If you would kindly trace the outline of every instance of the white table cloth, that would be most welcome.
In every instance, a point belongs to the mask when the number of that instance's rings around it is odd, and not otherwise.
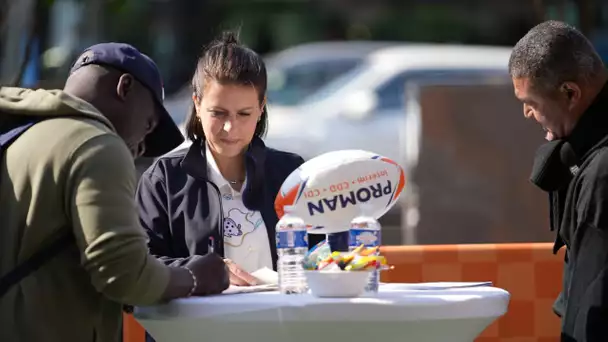
[[[471,342],[491,323],[506,312],[510,298],[509,293],[501,289],[488,286],[435,289],[422,289],[414,284],[382,284],[378,296],[367,298],[316,298],[309,294],[293,295],[282,295],[277,292],[267,292],[199,297],[176,300],[163,305],[136,308],[134,316],[158,342],[183,342],[298,341],[306,342],[361,341],[380,341]]]

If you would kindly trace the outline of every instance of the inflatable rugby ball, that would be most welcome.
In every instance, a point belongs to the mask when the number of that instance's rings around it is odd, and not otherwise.
[[[308,161],[292,172],[283,183],[275,201],[275,209],[279,218],[284,215],[284,206],[290,206],[294,208],[293,214],[303,219],[311,227],[310,233],[327,233],[347,230],[352,219],[360,214],[364,214],[379,218],[389,210],[397,201],[405,186],[405,176],[402,167],[392,160],[374,153],[360,150],[342,150],[323,154]]]

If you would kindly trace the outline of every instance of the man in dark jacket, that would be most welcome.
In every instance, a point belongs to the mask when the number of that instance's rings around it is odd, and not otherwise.
[[[523,104],[525,118],[534,118],[544,128],[548,142],[539,148],[534,164],[531,181],[548,193],[550,198],[551,228],[557,230],[554,252],[566,245],[563,289],[554,306],[554,310],[562,319],[562,341],[608,341],[608,87],[606,83],[608,76],[601,59],[589,41],[575,28],[561,22],[547,21],[531,29],[514,47],[509,64],[509,69],[513,82],[516,96]]]

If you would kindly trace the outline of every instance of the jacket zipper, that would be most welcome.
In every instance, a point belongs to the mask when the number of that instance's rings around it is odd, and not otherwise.
[[[218,186],[210,180],[201,178],[200,176],[200,180],[204,181],[212,187],[216,193],[218,199],[219,205],[219,210],[220,212],[218,226],[218,233],[217,246],[214,246],[216,251],[223,257],[224,255],[224,243],[223,239],[224,237],[223,224],[224,220],[223,203],[221,193]]]

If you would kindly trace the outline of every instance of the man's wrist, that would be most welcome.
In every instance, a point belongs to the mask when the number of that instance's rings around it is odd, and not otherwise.
[[[168,286],[163,295],[163,300],[171,300],[177,298],[182,298],[187,296],[191,293],[193,286],[193,279],[191,271],[183,267],[168,267],[170,271],[170,278]]]

